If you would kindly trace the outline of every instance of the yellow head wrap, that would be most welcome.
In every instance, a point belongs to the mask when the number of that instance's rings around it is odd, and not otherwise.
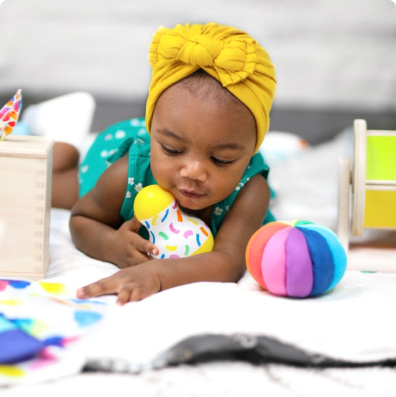
[[[256,120],[257,132],[256,153],[264,138],[269,128],[269,115],[276,89],[275,68],[271,62],[268,53],[248,34],[232,27],[224,26],[213,23],[208,23],[204,25],[194,24],[177,25],[173,30],[161,26],[154,35],[149,50],[148,58],[152,68],[152,76],[146,108],[146,127],[149,132],[156,103],[162,92],[172,85],[195,72],[201,68],[216,79],[236,97],[249,108]]]

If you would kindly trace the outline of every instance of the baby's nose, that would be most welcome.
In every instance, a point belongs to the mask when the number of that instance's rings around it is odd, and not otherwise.
[[[205,182],[207,178],[207,172],[202,162],[198,160],[193,160],[195,161],[189,161],[184,164],[183,165],[181,169],[180,174],[181,177],[199,181],[200,182]]]

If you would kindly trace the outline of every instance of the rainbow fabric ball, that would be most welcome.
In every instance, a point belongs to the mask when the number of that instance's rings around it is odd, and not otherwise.
[[[302,298],[318,295],[330,290],[337,285],[345,273],[347,262],[347,256],[336,235],[333,231],[323,226],[306,221],[293,221],[291,222],[272,222],[260,228],[250,239],[246,250],[246,263],[249,272],[256,281],[264,288],[275,295]]]

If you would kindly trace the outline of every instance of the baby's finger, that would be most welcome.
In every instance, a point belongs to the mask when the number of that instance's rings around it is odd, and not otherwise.
[[[132,291],[129,298],[129,301],[134,302],[134,301],[138,301],[142,300],[145,296],[144,297],[142,289],[141,287],[137,287],[132,290]]]
[[[126,222],[126,225],[128,229],[129,230],[137,233],[140,228],[142,225],[138,220],[135,215],[130,220]]]
[[[112,293],[117,292],[117,284],[112,276],[88,285],[77,290],[77,297],[80,299],[85,299],[90,298]]]
[[[130,284],[125,285],[118,294],[117,300],[116,304],[122,306],[130,301],[130,297],[132,292],[133,292],[133,283],[128,283]]]
[[[117,305],[123,306],[125,304],[129,302],[134,302],[142,300],[145,297],[142,291],[142,287],[139,285],[135,283],[129,283],[119,292],[117,300]]]
[[[136,234],[133,238],[133,244],[136,249],[141,252],[150,253],[148,254],[158,255],[159,251],[157,247],[154,244],[147,240]]]
[[[147,253],[138,251],[131,243],[131,247],[129,252],[124,257],[122,261],[118,263],[118,266],[122,269],[130,268],[140,264],[148,261],[152,259]]]
[[[133,261],[134,265],[138,265],[138,264],[146,262],[152,259],[146,252],[142,252],[135,250],[133,258]]]

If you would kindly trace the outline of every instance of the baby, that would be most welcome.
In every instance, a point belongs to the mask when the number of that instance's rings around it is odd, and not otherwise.
[[[264,224],[274,220],[269,210],[270,190],[266,180],[269,170],[258,150],[269,127],[269,114],[276,87],[275,70],[266,51],[246,33],[230,27],[209,23],[205,25],[178,25],[173,29],[160,28],[156,33],[150,46],[149,61],[153,69],[146,110],[146,118],[128,120],[111,126],[97,137],[79,170],[79,184],[76,179],[78,152],[70,145],[59,143],[54,146],[53,207],[71,208],[70,230],[75,247],[91,257],[117,265],[121,270],[115,274],[78,290],[78,298],[85,298],[114,293],[118,294],[117,304],[140,300],[165,289],[189,283],[203,281],[237,282],[245,272],[245,250],[250,237]],[[215,241],[213,252],[185,258],[153,260],[147,253],[158,254],[158,249],[144,235],[142,226],[133,214],[133,201],[139,190],[149,184],[158,184],[173,194],[184,212],[199,217],[211,228]]]

